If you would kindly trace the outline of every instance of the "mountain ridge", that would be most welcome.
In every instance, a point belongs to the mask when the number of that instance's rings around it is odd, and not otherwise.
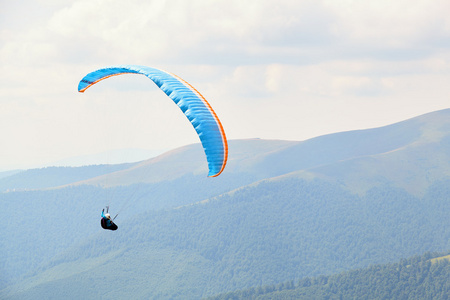
[[[26,282],[34,284],[25,294],[46,297],[57,287],[61,296],[66,292],[63,286],[81,298],[101,296],[101,291],[85,289],[86,295],[77,294],[71,287],[85,287],[94,282],[107,288],[112,295],[124,298],[137,290],[139,284],[124,285],[114,276],[133,278],[142,284],[141,275],[150,282],[140,297],[178,298],[182,295],[192,299],[265,283],[269,284],[389,261],[424,252],[450,249],[448,210],[450,145],[449,109],[378,129],[333,134],[302,142],[271,140],[235,140],[230,142],[230,164],[218,178],[207,178],[203,151],[199,144],[189,145],[140,164],[144,175],[146,163],[151,165],[152,177],[161,172],[161,181],[145,183],[130,177],[130,185],[118,185],[104,188],[94,180],[89,184],[71,184],[54,188],[0,193],[0,209],[4,230],[0,232],[0,252],[5,254],[0,261],[4,276],[0,278],[0,288],[12,295],[25,287]],[[98,221],[102,207],[110,204],[114,213],[121,212],[118,222],[119,230],[113,233],[101,231]],[[87,270],[67,278],[63,271],[66,266],[106,266],[103,259],[117,249],[111,274],[104,274],[101,267]],[[76,171],[85,177],[94,173],[83,174],[82,169],[54,169],[54,171]],[[185,162],[177,176],[168,176],[180,167],[180,160]],[[159,282],[158,269],[170,282]],[[174,278],[181,278],[184,286],[182,291]],[[50,170],[36,170],[35,177]],[[136,165],[128,165],[124,170],[135,170]],[[106,282],[98,283],[96,278],[105,278]],[[49,282],[46,274],[54,274]],[[197,274],[192,279],[186,274]]]
[[[261,148],[265,151],[255,152],[242,158],[242,153],[234,154],[233,149],[234,143],[242,143],[243,140],[230,140],[230,156],[226,171],[232,173],[241,170],[246,166],[250,166],[254,173],[258,173],[260,180],[292,172],[308,170],[315,168],[319,169],[323,166],[363,157],[380,157],[389,153],[400,151],[404,148],[410,148],[415,145],[419,145],[442,141],[446,143],[450,130],[450,109],[427,114],[389,125],[377,128],[336,133],[318,137],[303,141],[247,140],[255,149]],[[147,181],[142,179],[143,175],[137,176],[141,182],[155,182],[155,178],[161,178],[147,169],[149,165],[156,164],[161,162],[165,164],[165,169],[171,170],[169,174],[161,177],[165,179],[175,176],[176,170],[181,164],[179,157],[174,159],[179,164],[175,167],[165,162],[165,158],[172,157],[176,154],[190,156],[186,152],[195,153],[195,158],[188,163],[188,170],[195,174],[200,174],[206,172],[203,155],[198,143],[177,149],[150,160],[144,161],[127,170],[120,171],[114,175],[119,177],[124,174],[130,178],[134,177],[131,173],[140,169],[142,173],[151,178]],[[81,182],[85,184],[99,184],[99,177]],[[135,182],[121,182],[118,177],[112,185],[137,183]],[[267,146],[262,143],[278,143],[267,152]],[[105,180],[110,175],[106,174],[101,178]],[[341,154],[335,155],[329,153],[337,151]],[[109,184],[114,180],[109,179]],[[387,145],[382,143],[388,141]]]
[[[264,140],[259,139],[237,140],[229,140],[229,158],[225,173],[230,175],[250,171],[257,181],[294,172],[317,170],[312,176],[322,175],[337,180],[326,174],[325,166],[363,157],[379,157],[393,153],[412,146],[433,143],[447,142],[446,138],[450,129],[450,109],[445,109],[416,117],[400,122],[376,128],[342,132],[325,135],[302,141]],[[108,187],[121,186],[143,183],[156,183],[183,177],[187,175],[202,176],[206,177],[207,169],[206,161],[200,144],[196,143],[178,148],[144,161],[129,164],[125,167],[117,167],[111,164],[110,170],[90,175],[75,181],[68,179],[61,185],[61,179],[68,175],[57,176],[59,180],[48,179],[46,184],[41,188],[59,188],[68,186],[89,185]],[[0,178],[0,189],[5,190],[9,184],[12,189],[14,180],[20,181],[22,176],[36,172],[35,178],[47,176],[39,173],[48,168],[23,171],[15,174],[15,177],[7,176]],[[72,169],[87,174],[89,168],[93,170],[95,166],[88,166],[83,169]],[[36,185],[27,187],[21,185],[20,188],[40,188]],[[357,188],[355,192],[363,192],[365,188]],[[210,180],[220,181],[219,177]]]

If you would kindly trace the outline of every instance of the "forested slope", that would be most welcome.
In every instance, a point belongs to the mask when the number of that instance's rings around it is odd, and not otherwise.
[[[296,282],[289,281],[274,285],[267,285],[239,291],[227,293],[207,298],[209,300],[225,300],[236,299],[263,300],[276,299],[280,300],[287,299],[377,299],[448,299],[450,292],[450,261],[448,257],[441,259],[431,259],[439,254],[427,253],[423,255],[401,260],[400,262],[380,265],[374,265],[367,268],[349,271],[334,275],[304,278]]]
[[[34,184],[52,189],[0,192],[0,216],[3,222],[0,234],[0,298],[47,298],[53,295],[68,298],[95,298],[105,295],[116,298],[175,298],[194,299],[244,288],[301,279],[306,276],[326,275],[378,263],[390,262],[429,251],[441,251],[450,249],[449,197],[450,193],[450,110],[444,110],[381,128],[334,134],[301,142],[254,140],[230,141],[230,158],[226,171],[217,178],[207,178],[201,145],[191,145],[172,151],[153,159],[92,178],[94,168],[54,168],[33,170],[30,177],[17,174],[2,178],[19,184],[26,189]],[[101,209],[109,203],[113,214],[120,212],[117,232],[102,232],[99,223]],[[61,187],[53,186],[60,180],[66,184]]]
[[[103,232],[83,241],[38,267],[18,284],[3,291],[6,298],[20,295],[20,299],[45,298],[55,294],[69,299],[98,297],[104,294],[120,299],[134,295],[139,299],[151,298],[176,299],[196,299],[228,291],[267,284],[276,284],[290,280],[296,281],[306,276],[328,275],[342,271],[395,260],[424,252],[450,249],[450,220],[447,213],[450,209],[449,194],[450,181],[436,183],[423,198],[417,198],[401,190],[388,187],[373,189],[364,198],[351,194],[337,186],[318,180],[308,181],[291,177],[265,181],[203,203],[137,216],[134,220],[120,223],[118,232]],[[102,287],[89,293],[85,286]]]

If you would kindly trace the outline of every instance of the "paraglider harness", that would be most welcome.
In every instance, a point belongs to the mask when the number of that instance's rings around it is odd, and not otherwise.
[[[105,209],[102,210],[101,227],[104,229],[109,230],[113,230],[113,231],[118,229],[118,227],[113,221],[117,216],[117,215],[113,218],[107,217],[104,212],[105,210]],[[109,206],[106,206],[106,210],[106,214],[108,214]]]

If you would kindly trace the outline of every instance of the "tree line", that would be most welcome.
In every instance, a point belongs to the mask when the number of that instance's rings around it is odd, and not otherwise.
[[[448,254],[449,252],[440,254],[427,252],[424,255],[402,260],[396,263],[374,265],[367,268],[349,271],[329,276],[307,277],[296,281],[288,281],[274,285],[266,285],[222,294],[206,299],[210,300],[221,300],[250,299],[257,300],[280,299],[448,299],[450,292],[450,262],[449,258],[434,260],[432,258]]]

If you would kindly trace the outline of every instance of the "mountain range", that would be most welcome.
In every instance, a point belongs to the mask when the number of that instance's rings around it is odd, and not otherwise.
[[[218,178],[207,178],[207,165],[200,144],[189,145],[138,163],[76,167],[53,167],[23,171],[0,177],[0,213],[4,223],[0,243],[1,260],[0,295],[3,299],[56,298],[125,298],[132,294],[137,299],[196,299],[230,291],[343,271],[396,260],[428,251],[450,250],[449,218],[450,172],[450,108],[378,128],[336,133],[301,141],[264,140],[256,139],[229,141],[229,161],[224,172]],[[103,232],[98,224],[101,208],[109,204],[113,214],[119,213],[117,232]]]

